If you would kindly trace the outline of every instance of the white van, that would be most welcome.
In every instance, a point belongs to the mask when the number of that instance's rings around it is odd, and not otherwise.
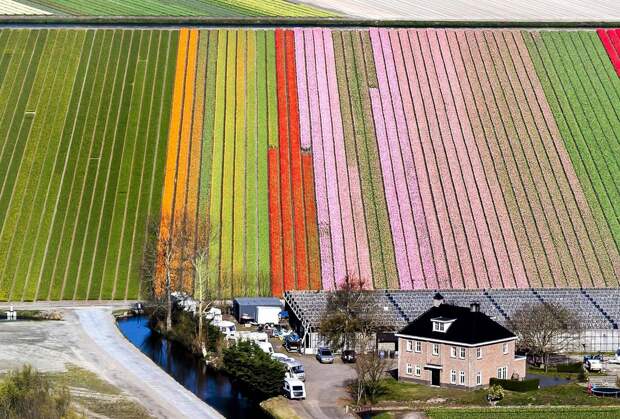
[[[254,342],[262,351],[270,355],[274,353],[274,350],[272,344],[268,342],[264,342],[260,341],[258,342]]]
[[[286,397],[290,399],[302,399],[302,400],[306,398],[305,386],[303,382],[297,379],[291,378],[285,378],[283,386],[283,392]]]
[[[305,382],[305,372],[304,367],[302,363],[281,353],[273,353],[272,358],[282,363],[285,367],[285,377],[297,379]]]
[[[216,325],[220,330],[220,332],[224,335],[226,339],[236,339],[237,336],[236,327],[234,323],[230,321],[222,321],[216,324]]]

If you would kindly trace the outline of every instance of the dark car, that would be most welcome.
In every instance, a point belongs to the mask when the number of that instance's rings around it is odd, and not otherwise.
[[[283,344],[283,347],[289,352],[299,352],[301,347],[301,338],[295,333],[291,333],[285,337]]]
[[[354,350],[344,350],[341,355],[341,360],[342,358],[343,363],[355,363],[356,361],[356,351]]]
[[[330,364],[334,362],[334,358],[332,353],[330,349],[326,348],[319,348],[316,355],[316,359],[321,363],[330,363]]]

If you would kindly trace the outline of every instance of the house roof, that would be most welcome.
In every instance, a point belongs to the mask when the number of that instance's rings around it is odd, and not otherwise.
[[[246,306],[274,306],[281,307],[282,305],[281,301],[277,298],[273,297],[240,297],[234,299],[239,305]]]
[[[423,338],[447,341],[466,344],[470,345],[516,337],[513,333],[481,312],[472,312],[469,308],[456,306],[448,304],[442,304],[437,307],[432,307],[409,324],[400,331],[399,335],[415,336]],[[444,318],[455,319],[446,332],[439,332],[433,331],[432,319]]]

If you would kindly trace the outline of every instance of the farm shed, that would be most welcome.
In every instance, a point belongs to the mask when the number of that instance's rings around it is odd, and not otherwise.
[[[234,299],[233,303],[233,307],[235,318],[240,322],[250,320],[260,324],[273,323],[278,323],[279,319],[278,315],[282,309],[282,304],[278,298],[272,297],[243,297]]]

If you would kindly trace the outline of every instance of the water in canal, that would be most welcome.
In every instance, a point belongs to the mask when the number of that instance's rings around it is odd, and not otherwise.
[[[259,406],[257,401],[250,400],[239,387],[230,381],[227,375],[209,370],[202,362],[177,343],[169,341],[158,334],[151,331],[146,316],[138,316],[118,321],[118,327],[127,339],[163,369],[177,381],[227,418],[269,418]]]

